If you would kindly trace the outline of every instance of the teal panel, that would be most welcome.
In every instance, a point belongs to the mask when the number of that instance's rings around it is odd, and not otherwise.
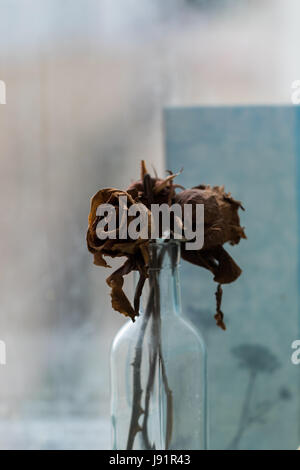
[[[165,110],[165,135],[167,167],[175,171],[184,166],[184,171],[177,181],[187,187],[202,183],[217,185],[225,184],[225,188],[244,203],[246,210],[241,216],[241,223],[245,226],[248,238],[235,247],[228,246],[228,250],[244,271],[242,275],[234,284],[224,286],[223,309],[228,330],[224,332],[218,329],[213,318],[215,285],[209,272],[182,262],[182,299],[184,312],[202,332],[208,347],[210,421],[210,447],[214,449],[296,449],[300,443],[299,387],[300,367],[291,363],[291,343],[299,338],[298,280],[297,179],[297,160],[300,156],[300,129],[299,108],[290,106],[253,106],[249,107],[216,107],[170,108]]]

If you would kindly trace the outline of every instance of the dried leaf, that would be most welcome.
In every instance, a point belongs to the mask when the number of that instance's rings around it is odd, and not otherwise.
[[[124,292],[123,289],[124,280],[123,277],[128,274],[133,270],[135,266],[133,262],[129,259],[116,271],[112,275],[108,277],[106,281],[111,289],[111,297],[112,305],[113,309],[129,317],[134,321],[137,314],[133,308],[130,302]]]
[[[226,330],[226,326],[223,320],[224,319],[224,315],[222,311],[221,310],[222,295],[223,293],[222,288],[220,283],[217,288],[217,290],[215,294],[216,298],[216,313],[215,317],[217,326],[221,328],[221,329],[225,331]]]
[[[214,272],[215,276],[214,281],[221,284],[225,284],[233,282],[241,275],[242,271],[232,258],[226,251],[223,247],[220,246],[210,251],[211,253],[217,261],[218,265]]]

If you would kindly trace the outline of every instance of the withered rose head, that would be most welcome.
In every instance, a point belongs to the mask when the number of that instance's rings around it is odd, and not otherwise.
[[[230,193],[225,193],[224,188],[219,186],[211,187],[208,185],[200,185],[200,186],[190,189],[181,192],[175,196],[175,202],[181,204],[184,211],[184,204],[192,204],[193,208],[193,222],[196,215],[196,204],[204,204],[204,244],[201,250],[186,250],[184,244],[182,247],[182,258],[191,263],[205,268],[211,271],[214,275],[214,281],[220,284],[230,283],[236,280],[240,275],[242,271],[225,249],[223,246],[227,241],[232,245],[238,244],[241,238],[246,238],[244,230],[240,225],[240,221],[238,213],[239,208],[243,208],[240,202],[233,199]],[[225,329],[222,311],[219,309],[216,316],[217,323],[221,328]],[[219,285],[217,292],[217,304],[222,292]],[[222,301],[219,300],[219,308]]]
[[[138,270],[140,273],[140,288],[141,290],[146,278],[146,273],[145,266],[148,265],[148,240],[142,239],[133,240],[129,238],[124,239],[120,239],[120,230],[125,228],[126,232],[133,217],[127,216],[121,217],[121,223],[119,223],[119,216],[120,206],[126,212],[135,201],[131,194],[128,192],[112,188],[107,188],[99,191],[91,200],[91,207],[88,221],[87,242],[88,249],[94,256],[94,264],[98,266],[109,267],[104,257],[126,257],[127,261],[106,280],[111,289],[112,307],[121,313],[134,319],[138,314],[139,308],[139,299],[140,295],[135,299],[134,308],[131,304],[123,291],[123,287],[124,281],[123,277],[133,270]],[[99,238],[97,228],[101,218],[97,213],[99,206],[109,204],[115,208],[115,218],[116,226],[114,233],[110,233],[110,238],[102,239]],[[126,197],[126,207],[122,206],[124,197]]]
[[[105,267],[109,267],[103,256],[107,256],[112,258],[125,256],[128,257],[144,257],[147,262],[147,249],[146,251],[147,240],[138,239],[134,241],[128,237],[125,239],[120,239],[120,233],[121,229],[125,229],[126,233],[132,218],[126,214],[131,205],[136,203],[130,193],[128,192],[112,188],[107,188],[101,190],[92,197],[91,202],[91,207],[88,222],[87,241],[88,249],[94,256],[94,264]],[[106,231],[105,233],[110,235],[105,239],[100,239],[97,232],[97,227],[101,219],[97,214],[98,208],[102,205],[109,204],[115,208],[115,228],[114,233]],[[119,216],[120,206],[124,211],[124,215],[121,219],[121,223],[119,223]],[[124,206],[123,201],[124,196],[126,199],[126,206]]]
[[[150,209],[151,204],[170,204],[175,196],[175,189],[179,186],[173,184],[173,180],[179,175],[177,174],[171,174],[164,179],[158,178],[157,176],[153,177],[148,173],[144,161],[141,161],[141,179],[134,182],[129,186],[127,190],[133,194],[145,205]]]
[[[240,225],[240,221],[238,212],[239,208],[243,209],[241,203],[232,198],[230,193],[225,193],[224,188],[219,186],[211,187],[208,185],[201,185],[192,189],[184,190],[175,196],[175,201],[184,207],[184,204],[191,204],[193,207],[193,220],[196,213],[196,204],[204,204],[204,244],[203,249],[210,249],[228,242],[232,245],[238,244],[241,238],[246,238],[244,230]]]

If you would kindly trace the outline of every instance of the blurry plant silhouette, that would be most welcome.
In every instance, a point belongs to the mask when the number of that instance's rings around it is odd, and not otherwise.
[[[238,427],[235,435],[229,445],[227,449],[238,449],[241,440],[246,430],[254,423],[260,424],[264,424],[264,418],[269,411],[278,402],[278,398],[274,401],[265,400],[253,407],[253,397],[258,374],[272,374],[281,366],[276,356],[265,346],[252,344],[242,344],[232,349],[232,353],[239,362],[239,367],[249,372],[248,384],[242,408]],[[291,397],[291,393],[286,387],[282,387],[279,392],[279,400],[289,400]]]

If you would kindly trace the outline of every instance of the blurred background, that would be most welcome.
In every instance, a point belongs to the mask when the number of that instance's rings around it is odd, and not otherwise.
[[[85,244],[89,199],[99,188],[110,186],[124,188],[139,175],[139,162],[142,157],[162,174],[165,170],[162,111],[165,106],[291,103],[291,83],[300,77],[299,47],[300,31],[298,23],[300,4],[297,0],[0,0],[0,77],[7,85],[7,105],[0,105],[1,179],[0,191],[1,225],[0,339],[7,343],[7,366],[0,366],[0,449],[89,449],[110,447],[109,372],[109,350],[112,339],[125,320],[111,309],[109,291],[104,281],[109,272],[94,266]]]

